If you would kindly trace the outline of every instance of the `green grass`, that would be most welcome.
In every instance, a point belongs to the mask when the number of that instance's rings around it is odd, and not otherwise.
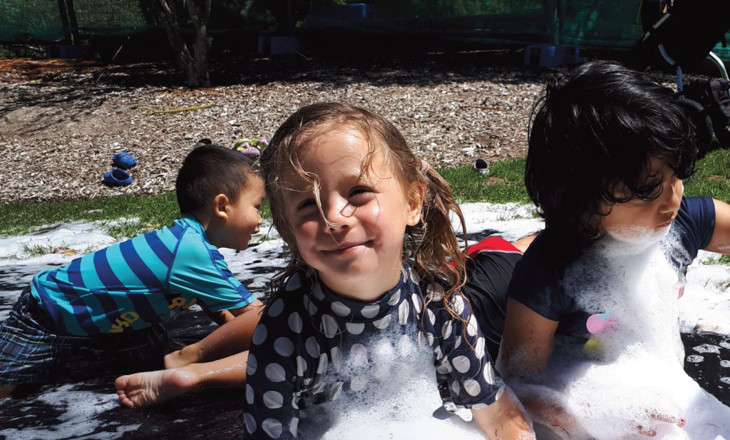
[[[44,226],[50,226],[65,222],[78,221],[99,222],[109,234],[116,238],[129,237],[170,224],[180,216],[174,191],[154,196],[137,196],[123,195],[97,199],[38,203],[30,202],[13,202],[0,204],[0,236],[23,235]],[[268,206],[264,205],[261,213],[265,217],[269,216]],[[125,218],[129,221],[118,221]]]
[[[16,202],[0,204],[0,236],[5,236],[26,234],[43,226],[50,226],[64,222],[77,221],[99,222],[114,238],[131,237],[143,232],[171,224],[179,215],[174,192],[153,196],[118,196],[99,199],[45,203]],[[530,204],[523,182],[525,159],[511,159],[505,161],[492,163],[490,173],[486,176],[475,172],[470,166],[465,166],[438,170],[451,185],[456,198],[460,203],[477,202],[507,203],[513,202]],[[730,150],[715,150],[697,164],[697,173],[685,182],[685,194],[689,196],[705,195],[730,203]],[[269,218],[268,204],[262,207],[262,217]],[[130,219],[120,223],[118,219]]]
[[[706,260],[703,261],[703,264],[712,265],[717,264],[726,265],[730,265],[730,255],[720,255],[716,258],[710,258]]]
[[[524,175],[525,159],[511,159],[490,164],[490,173],[485,176],[474,171],[472,167],[464,166],[455,168],[439,169],[439,173],[448,181],[457,200],[463,203],[478,202],[506,203],[510,202],[531,203],[524,187]]]
[[[15,202],[0,204],[0,235],[18,235],[27,233],[39,227],[72,221],[91,221],[108,223],[107,230],[116,237],[130,237],[144,231],[170,224],[179,214],[174,193],[170,192],[159,196],[143,197],[125,195],[105,198],[75,201],[65,201],[45,203]],[[130,222],[115,222],[121,218],[138,220]]]
[[[715,150],[708,153],[697,165],[697,171],[693,176],[685,181],[685,195],[690,196],[706,196],[730,203],[730,150]]]

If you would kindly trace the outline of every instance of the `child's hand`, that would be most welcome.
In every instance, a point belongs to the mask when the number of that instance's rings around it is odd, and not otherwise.
[[[687,422],[686,418],[656,413],[649,415],[650,422],[645,425],[639,425],[637,428],[638,433],[644,436],[651,437],[655,437],[657,433],[656,429],[659,423],[673,424],[678,426],[680,428],[684,428]]]
[[[686,424],[686,420],[681,409],[675,402],[671,396],[652,387],[640,387],[635,389],[634,396],[642,396],[631,399],[616,395],[610,396],[606,392],[593,394],[602,396],[599,406],[594,398],[592,402],[584,400],[577,405],[576,399],[570,400],[571,412],[590,435],[594,437],[605,438],[621,438],[637,434],[648,437],[655,437],[661,425],[674,425],[665,427],[679,432]],[[637,398],[641,400],[631,402]]]
[[[532,424],[519,402],[509,389],[505,387],[505,391],[498,400],[485,408],[477,409],[472,409],[474,418],[479,426],[490,440],[536,440],[535,434],[532,428]]]

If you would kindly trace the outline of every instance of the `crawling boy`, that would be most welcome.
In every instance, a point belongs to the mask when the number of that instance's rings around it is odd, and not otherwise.
[[[7,397],[19,384],[48,382],[59,365],[69,362],[81,352],[93,352],[99,359],[142,360],[161,355],[168,338],[162,323],[175,313],[198,303],[218,324],[234,319],[258,319],[258,310],[262,305],[231,273],[218,248],[245,249],[262,222],[258,210],[264,199],[263,182],[254,169],[250,160],[239,153],[219,146],[208,145],[194,149],[185,159],[176,181],[177,200],[182,216],[174,224],[75,259],[69,265],[40,271],[20,296],[9,316],[0,326],[0,397]]]

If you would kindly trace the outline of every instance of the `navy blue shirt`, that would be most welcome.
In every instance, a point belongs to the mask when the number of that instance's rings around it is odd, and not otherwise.
[[[508,289],[508,297],[516,300],[547,319],[560,322],[557,330],[558,334],[567,334],[586,333],[586,323],[589,313],[579,307],[574,297],[567,292],[565,286],[567,268],[556,262],[542,257],[543,254],[549,255],[542,233],[532,243],[516,267]],[[697,256],[699,249],[705,248],[711,240],[715,225],[715,212],[712,198],[682,198],[677,218],[673,223],[668,234],[661,244],[663,251],[678,271],[678,280],[683,283],[687,268]],[[581,277],[587,281],[596,275],[587,270]]]

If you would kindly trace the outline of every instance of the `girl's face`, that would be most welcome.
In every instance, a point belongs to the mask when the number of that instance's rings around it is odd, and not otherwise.
[[[625,241],[645,240],[649,237],[665,234],[677,215],[683,193],[683,185],[681,180],[677,178],[673,170],[661,159],[655,158],[650,161],[651,166],[650,173],[657,181],[661,181],[662,191],[658,198],[648,201],[636,198],[624,203],[616,203],[610,207],[611,211],[608,215],[601,218],[600,225],[601,230],[616,238]]]
[[[363,173],[363,162],[370,152],[366,140],[356,130],[336,129],[315,137],[301,149],[298,156],[303,170],[319,182],[320,209],[312,185],[293,171],[284,174],[282,194],[288,220],[292,228],[300,255],[308,265],[317,270],[320,277],[327,286],[343,296],[363,301],[373,301],[395,286],[401,273],[403,241],[406,225],[417,225],[420,218],[421,197],[407,197],[407,193],[422,194],[403,187],[384,160],[384,154],[379,147],[372,153],[370,166]]]

